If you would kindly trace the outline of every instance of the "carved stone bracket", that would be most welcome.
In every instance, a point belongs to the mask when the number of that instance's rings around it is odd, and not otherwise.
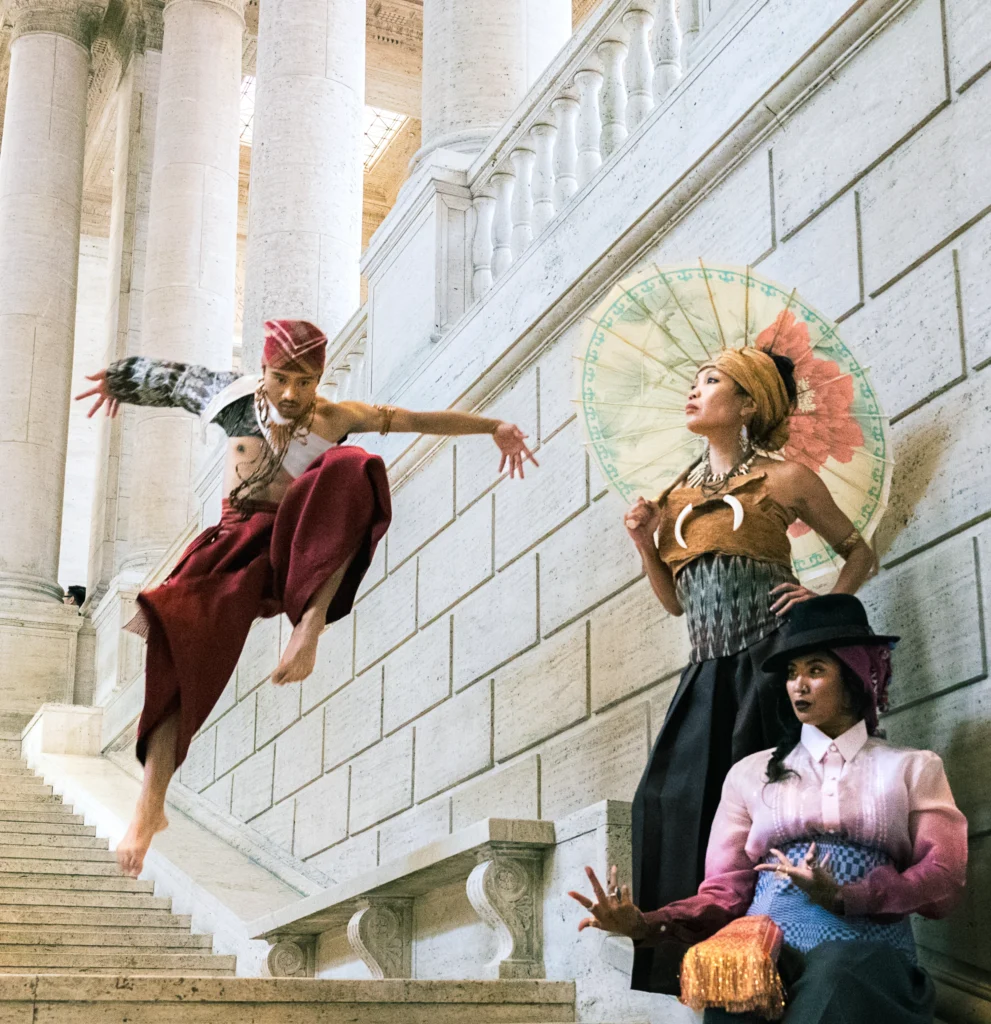
[[[467,881],[467,896],[479,916],[498,933],[499,943],[496,959],[488,966],[501,979],[538,979],[544,977],[542,911],[543,851],[521,849],[501,850],[494,843],[487,859],[481,860],[473,870]]]
[[[311,935],[282,936],[277,939],[269,951],[267,961],[270,973],[274,977],[315,977],[315,955],[316,935]]]
[[[392,898],[369,899],[366,907],[357,911],[348,922],[347,937],[351,948],[367,966],[375,979],[412,978],[412,934],[413,898],[396,897]]]

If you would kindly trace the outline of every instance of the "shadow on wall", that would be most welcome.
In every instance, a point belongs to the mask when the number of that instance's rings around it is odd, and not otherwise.
[[[914,432],[908,432],[897,446],[898,459],[893,476],[890,505],[877,530],[875,543],[878,559],[882,562],[900,533],[912,520],[916,506],[926,493],[938,467],[944,462],[944,453],[952,443],[952,424],[946,423],[938,425],[930,423],[921,426]]]

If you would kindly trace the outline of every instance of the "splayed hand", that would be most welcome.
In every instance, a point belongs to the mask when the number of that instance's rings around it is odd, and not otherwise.
[[[97,386],[75,396],[76,401],[96,396],[96,400],[86,417],[91,418],[106,404],[106,415],[110,417],[116,417],[121,403],[110,394],[107,384],[107,370],[101,370],[95,374],[86,376],[87,380],[97,382]]]
[[[524,478],[523,464],[528,458],[535,466],[540,466],[525,442],[526,436],[516,425],[500,421],[492,436],[501,454],[499,466],[499,473],[503,472],[508,465],[510,478],[514,478],[518,474],[520,478]]]

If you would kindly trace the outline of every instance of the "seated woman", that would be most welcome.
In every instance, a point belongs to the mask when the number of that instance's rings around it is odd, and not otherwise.
[[[749,914],[768,915],[782,930],[786,947],[804,954],[804,970],[789,989],[785,1020],[797,1024],[874,1020],[914,1024],[933,1021],[934,991],[930,979],[917,964],[909,914],[943,918],[959,901],[965,882],[968,824],[953,799],[940,758],[932,752],[891,746],[878,736],[878,710],[885,710],[893,638],[874,635],[860,601],[850,595],[828,595],[795,606],[774,654],[763,666],[768,672],[787,666],[787,690],[796,718],[775,750],[759,752],[739,761],[727,775],[707,850],[705,879],[696,895],[645,914],[632,903],[627,885],[618,890],[613,866],[607,894],[590,868],[586,868],[596,899],[569,893],[592,914],[578,924],[630,936],[638,945],[687,948],[706,939],[734,919]],[[709,1008],[705,1023],[761,1019]]]

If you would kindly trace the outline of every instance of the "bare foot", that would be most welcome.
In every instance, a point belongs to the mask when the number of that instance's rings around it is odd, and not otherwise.
[[[144,860],[154,835],[168,827],[168,821],[164,813],[146,816],[137,810],[124,837],[116,848],[116,858],[119,866],[124,873],[134,878],[139,876],[143,867]]]
[[[322,621],[304,618],[294,629],[289,642],[276,669],[272,674],[271,679],[274,684],[279,685],[302,681],[311,674],[315,666],[319,638],[322,630]]]

